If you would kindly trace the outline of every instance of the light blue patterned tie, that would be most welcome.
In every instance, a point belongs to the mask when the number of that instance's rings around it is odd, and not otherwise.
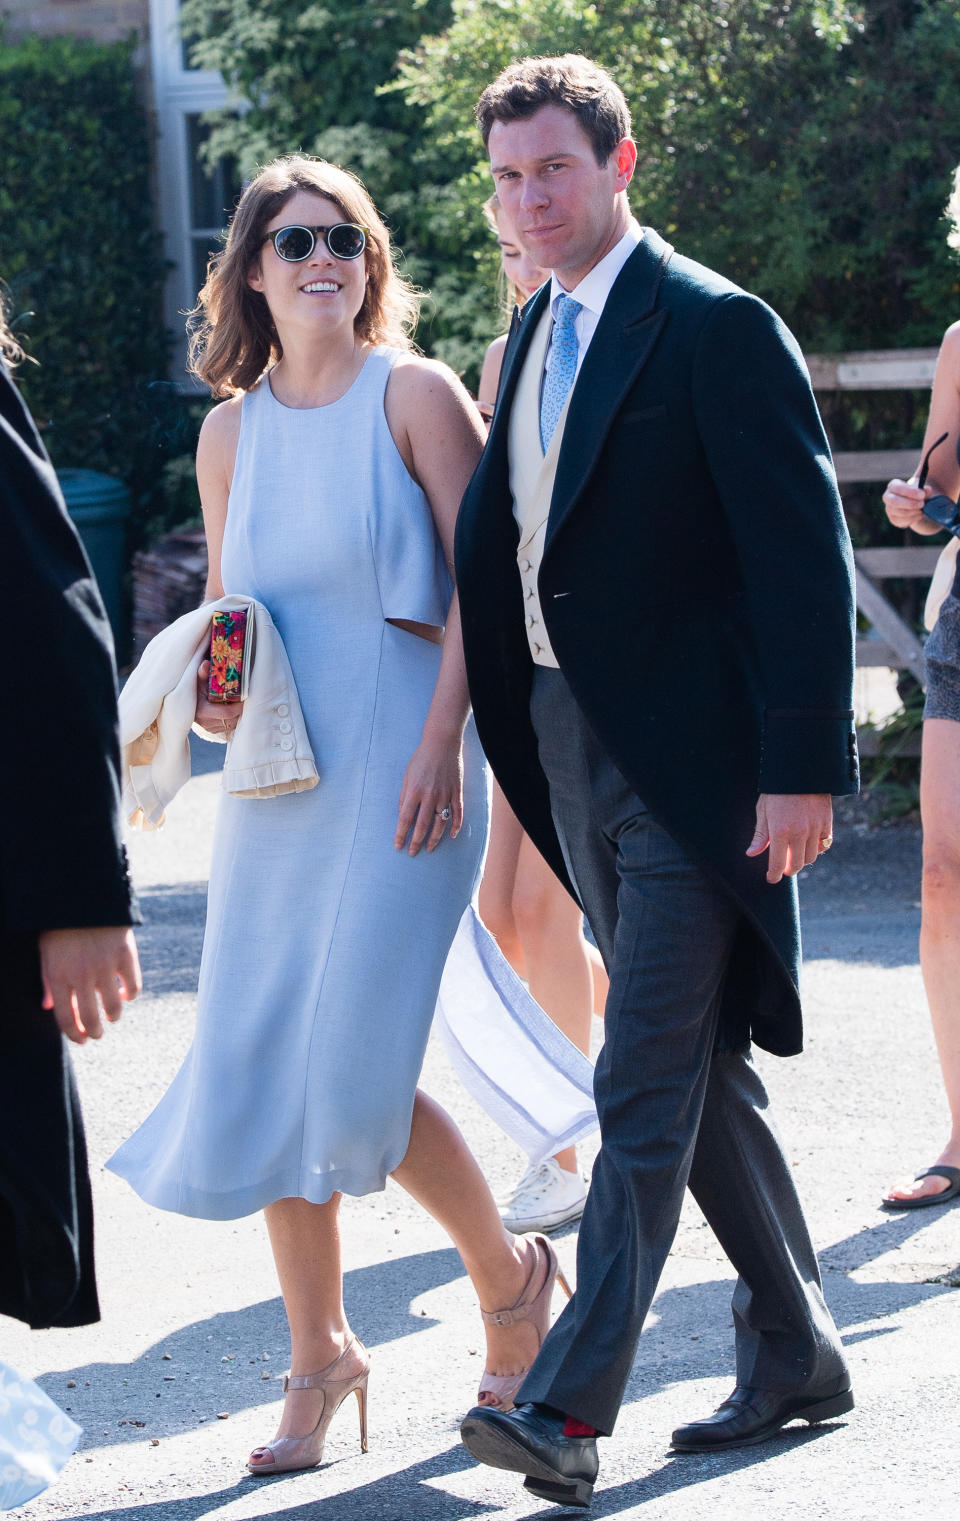
[[[542,447],[545,455],[571,388],[575,377],[578,354],[578,342],[574,323],[582,308],[582,304],[562,293],[558,299],[556,316],[551,341],[549,366],[545,373],[542,391],[540,413],[540,429]]]

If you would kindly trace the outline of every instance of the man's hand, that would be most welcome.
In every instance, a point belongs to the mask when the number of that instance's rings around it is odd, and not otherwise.
[[[769,847],[767,881],[772,884],[778,883],[784,875],[792,876],[814,862],[832,843],[832,800],[829,794],[760,794],[757,805],[757,822],[753,838],[746,852],[749,857],[758,856]]]
[[[42,1007],[52,1009],[61,1032],[77,1044],[84,1044],[88,1037],[99,1039],[103,1032],[101,1011],[111,1023],[120,1018],[123,1003],[137,997],[142,985],[136,942],[132,929],[122,926],[47,930],[38,936],[44,991]]]

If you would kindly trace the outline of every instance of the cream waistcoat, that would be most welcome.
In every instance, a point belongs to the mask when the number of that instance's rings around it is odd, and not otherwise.
[[[538,579],[560,448],[566,420],[569,397],[561,413],[545,456],[541,449],[539,420],[541,380],[552,324],[549,306],[545,311],[533,336],[518,383],[511,412],[508,434],[508,463],[514,515],[519,527],[518,562],[523,588],[525,624],[532,659],[536,664],[559,668],[542,617],[538,586]]]

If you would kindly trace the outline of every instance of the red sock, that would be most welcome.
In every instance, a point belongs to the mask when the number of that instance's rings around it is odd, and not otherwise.
[[[569,1437],[594,1437],[598,1434],[597,1429],[568,1415],[565,1422],[563,1435]]]

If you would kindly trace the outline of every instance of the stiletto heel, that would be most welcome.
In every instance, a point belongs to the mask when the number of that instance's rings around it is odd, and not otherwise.
[[[571,1292],[568,1282],[560,1267],[553,1246],[543,1235],[533,1238],[537,1251],[537,1258],[525,1288],[519,1300],[510,1308],[491,1312],[480,1310],[485,1323],[506,1327],[522,1320],[530,1320],[538,1332],[538,1351],[549,1329],[553,1286],[558,1282],[569,1300]],[[479,1386],[478,1399],[487,1393],[497,1396],[497,1409],[506,1412],[513,1408],[516,1395],[529,1370],[529,1365],[518,1374],[503,1376],[485,1373]],[[539,1290],[531,1294],[531,1285],[536,1281],[543,1256],[547,1259],[547,1272]]]
[[[361,1451],[364,1455],[368,1452],[367,1431],[367,1376],[364,1376],[362,1383],[358,1384],[355,1389],[359,1410]]]
[[[318,1373],[284,1377],[282,1387],[284,1395],[291,1389],[320,1389],[324,1397],[320,1415],[313,1429],[305,1437],[279,1437],[252,1452],[246,1466],[251,1473],[260,1474],[295,1471],[314,1467],[321,1461],[327,1430],[336,1411],[351,1393],[356,1393],[359,1408],[361,1452],[368,1452],[366,1412],[370,1357],[354,1335],[342,1352],[331,1364]],[[363,1356],[364,1367],[355,1374],[337,1377],[336,1370],[353,1347]],[[269,1454],[269,1461],[252,1461],[258,1454]]]

